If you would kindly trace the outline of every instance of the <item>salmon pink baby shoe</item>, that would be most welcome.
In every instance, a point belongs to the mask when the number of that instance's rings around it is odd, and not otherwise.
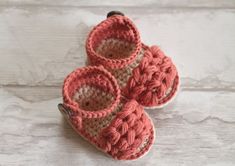
[[[141,43],[139,32],[131,20],[119,12],[110,12],[107,19],[103,21],[93,28],[88,37],[86,43],[86,49],[88,57],[88,63],[91,65],[103,65],[106,69],[112,73],[117,80],[120,87],[122,95],[129,99],[134,99],[143,106],[152,108],[161,107],[173,99],[179,87],[179,78],[177,70],[171,59],[165,55],[158,46],[147,46]]]
[[[138,104],[135,100],[127,100],[121,97],[120,90],[116,80],[108,71],[101,66],[90,66],[88,67],[80,68],[74,71],[66,77],[63,87],[63,104],[58,105],[59,109],[76,132],[92,144],[102,151],[119,160],[130,160],[139,158],[148,152],[154,141],[154,128],[150,119],[144,111],[142,106]]]

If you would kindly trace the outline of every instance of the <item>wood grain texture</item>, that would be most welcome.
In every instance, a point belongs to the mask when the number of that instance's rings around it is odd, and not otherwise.
[[[43,0],[39,1],[35,0],[23,0],[19,1],[13,0],[0,0],[0,5],[11,6],[27,6],[25,5],[34,6],[60,6],[67,7],[65,6],[73,7],[77,7],[81,6],[85,7],[90,6],[94,7],[101,6],[108,6],[115,7],[119,6],[138,7],[156,7],[154,8],[161,7],[198,7],[219,8],[234,8],[235,6],[235,1],[233,0],[156,0],[126,0],[125,2],[117,0],[104,0],[100,1],[92,0],[59,0],[55,1],[47,0]]]
[[[56,2],[47,0],[40,1],[28,0],[19,1],[11,0],[2,0],[0,4],[0,149],[0,165],[40,165],[65,165],[114,166],[119,165],[132,166],[165,166],[169,165],[180,166],[215,166],[235,166],[235,77],[234,73],[235,69],[235,13],[233,0],[218,1],[214,0],[197,1],[185,0],[170,1],[166,0],[128,1],[124,4],[119,1],[86,1],[60,0]],[[57,108],[57,104],[61,102],[61,87],[64,77],[74,69],[85,65],[86,57],[84,46],[85,39],[90,29],[105,18],[106,13],[114,8],[122,11],[133,19],[140,31],[143,42],[147,44],[157,44],[170,56],[177,65],[181,76],[181,91],[174,102],[163,109],[155,110],[146,110],[153,120],[156,131],[156,140],[149,154],[136,161],[115,161],[108,157],[78,136],[63,119]]]
[[[61,86],[63,78],[70,72],[76,68],[85,64],[86,54],[85,55],[84,43],[89,30],[96,24],[105,18],[105,14],[108,9],[75,9],[53,8],[25,8],[23,9],[3,8],[0,13],[0,53],[1,57],[0,74],[1,85],[18,85],[41,86]],[[234,10],[170,10],[146,11],[143,9],[131,10],[122,10],[134,20],[141,33],[143,42],[147,44],[157,44],[172,58],[177,65],[182,79],[182,86],[185,88],[208,88],[206,89],[218,88],[225,90],[235,89],[235,75],[233,74],[234,68],[235,58],[234,54],[235,50],[235,24],[234,20],[235,16]]]
[[[235,93],[219,92],[200,92],[182,91],[174,102],[166,108],[159,110],[147,110],[154,123],[157,137],[154,145],[148,155],[136,161],[123,162],[115,161],[108,157],[78,136],[62,118],[56,106],[62,99],[58,98],[44,101],[32,102],[28,102],[15,96],[5,90],[1,89],[0,94],[1,105],[0,110],[0,160],[2,165],[103,165],[104,163],[111,166],[120,165],[146,165],[150,166],[159,165],[212,165],[216,164],[223,165],[231,165],[235,163],[235,134],[234,130],[235,126],[235,114],[234,112],[235,106],[234,102],[235,98]]]

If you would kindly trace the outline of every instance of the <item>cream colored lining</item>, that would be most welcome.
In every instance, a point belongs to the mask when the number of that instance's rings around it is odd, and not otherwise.
[[[123,41],[119,39],[106,39],[108,40],[103,40],[96,50],[96,51],[98,54],[110,59],[121,59],[129,57],[134,50],[135,49],[135,45],[131,43]],[[121,69],[113,69],[109,71],[114,75],[118,82],[121,88],[125,87],[127,82],[129,78],[132,74],[132,70],[138,66],[144,54],[144,49],[142,49],[140,53],[137,56],[137,57],[134,62],[127,66]]]

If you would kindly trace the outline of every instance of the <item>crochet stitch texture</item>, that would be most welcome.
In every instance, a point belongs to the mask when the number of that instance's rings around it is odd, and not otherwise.
[[[146,153],[153,143],[154,137],[154,130],[151,121],[144,111],[142,106],[138,104],[135,100],[127,100],[121,97],[120,89],[115,78],[105,69],[101,66],[90,66],[88,67],[80,68],[74,71],[66,77],[63,86],[63,106],[62,113],[66,115],[68,121],[75,130],[83,137],[100,149],[114,158],[120,160],[129,160],[138,158]]]
[[[179,78],[177,70],[171,59],[162,52],[158,46],[147,46],[141,43],[139,33],[137,29],[130,19],[124,16],[114,15],[109,17],[93,28],[87,39],[86,46],[87,55],[88,55],[89,64],[94,65],[102,65],[114,75],[117,80],[120,87],[122,95],[129,99],[134,99],[144,106],[150,107],[155,106],[160,106],[166,103],[172,99],[178,90]]]

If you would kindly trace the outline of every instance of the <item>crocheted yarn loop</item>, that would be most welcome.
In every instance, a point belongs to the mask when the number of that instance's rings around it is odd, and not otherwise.
[[[74,116],[70,117],[72,124],[73,122],[74,127],[80,130],[81,128],[82,130],[82,118],[79,116]]]
[[[107,68],[122,68],[126,66],[134,61],[138,53],[140,52],[141,46],[140,36],[138,30],[130,19],[124,16],[118,15],[114,15],[110,17],[109,17],[93,28],[88,37],[86,43],[86,47],[87,55],[89,56],[89,60],[92,65],[95,65],[100,64],[106,67]],[[104,41],[109,39],[118,39],[124,41],[128,43],[133,43],[134,47],[133,51],[129,54],[121,59],[117,57],[113,56],[112,58],[108,58],[104,56],[97,53],[97,49],[100,44]]]
[[[104,117],[112,112],[119,102],[120,98],[120,90],[115,78],[105,69],[101,66],[89,66],[91,67],[81,68],[83,69],[78,69],[74,71],[66,77],[63,87],[63,97],[64,105],[71,111],[73,115],[71,118],[76,121],[74,123],[80,125],[81,121],[79,117],[79,116],[83,118],[99,118]],[[111,103],[109,108],[105,108],[101,110],[91,111],[83,110],[77,102],[73,100],[73,97],[76,92],[79,88],[83,86],[84,85],[89,85],[98,87],[104,91],[113,94],[114,98],[113,102]]]
[[[106,128],[102,131],[99,139],[101,148],[106,152],[113,156],[114,158],[119,159],[126,159],[130,157],[134,152],[138,151],[141,145],[149,135],[150,133],[151,125],[148,118],[143,112],[143,107],[136,102],[135,100],[132,100],[128,102],[123,106],[122,111],[117,114],[115,119],[111,122],[110,126]]]
[[[131,99],[135,99],[140,103],[143,105],[148,106],[153,106],[157,104],[166,94],[168,89],[172,86],[177,75],[177,71],[176,68],[169,57],[165,56],[165,55],[161,50],[160,48],[156,46],[152,46],[147,49],[144,54],[143,58],[138,67],[133,70],[132,72],[132,76],[128,81],[126,88],[124,89],[124,93],[127,97]]]

